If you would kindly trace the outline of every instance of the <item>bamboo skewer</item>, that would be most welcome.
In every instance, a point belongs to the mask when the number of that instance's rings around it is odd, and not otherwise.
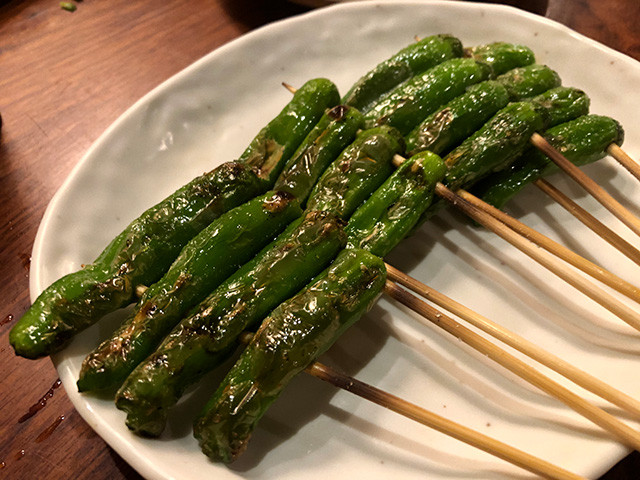
[[[546,141],[541,135],[534,133],[530,140],[533,145],[544,153],[558,166],[588,192],[606,208],[629,228],[640,236],[640,220],[630,212],[609,194],[593,180],[567,159],[557,150]]]
[[[353,378],[340,373],[318,362],[314,362],[304,371],[335,386],[343,389],[433,429],[457,439],[531,472],[549,479],[581,479],[582,477],[547,462],[478,432],[433,413],[393,395]]]
[[[533,182],[538,188],[554,200],[585,225],[626,256],[640,266],[640,251],[614,232],[588,212],[544,179],[539,179]]]
[[[444,314],[393,282],[387,280],[384,292],[420,315],[430,322],[440,327],[465,343],[498,363],[502,366],[565,404],[613,435],[625,444],[640,451],[640,433],[626,425],[611,415],[542,374],[530,366]]]
[[[304,369],[306,373],[367,400],[470,445],[544,478],[565,480],[576,480],[584,478],[497,440],[457,423],[436,414],[394,395],[349,376],[319,362],[314,361]],[[245,344],[250,343],[253,333],[245,332],[240,335],[240,341]]]
[[[588,280],[559,262],[557,258],[537,246],[498,220],[474,206],[461,197],[450,190],[442,184],[437,184],[436,189],[437,194],[461,210],[483,226],[495,233],[549,270],[620,318],[634,328],[640,331],[640,314],[620,302]]]
[[[478,198],[465,190],[458,190],[456,193],[473,205],[497,219],[524,237],[582,271],[636,302],[640,302],[640,289],[603,268],[577,254],[568,248],[556,242],[537,231]]]
[[[562,375],[566,378],[637,417],[640,417],[640,402],[576,367],[507,329],[417,280],[386,263],[388,278],[431,301],[440,307],[454,314],[497,339]]]
[[[640,180],[640,165],[629,156],[619,145],[613,143],[607,148],[607,152],[617,161],[631,173],[636,179]]]

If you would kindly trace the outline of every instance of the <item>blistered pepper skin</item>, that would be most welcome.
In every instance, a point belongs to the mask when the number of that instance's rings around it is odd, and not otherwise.
[[[60,279],[45,290],[12,329],[9,339],[17,354],[29,358],[36,358],[48,355],[62,349],[73,335],[96,322],[103,316],[135,301],[135,290],[138,285],[149,285],[159,280],[189,240],[222,214],[269,190],[280,171],[300,142],[322,116],[327,108],[335,106],[339,101],[339,94],[334,84],[324,79],[316,79],[308,82],[298,90],[291,101],[274,120],[257,135],[238,162],[229,162],[194,180],[158,204],[146,211],[113,240],[93,263]]]
[[[381,292],[386,279],[386,272],[383,261],[363,250],[344,250],[328,270],[300,293],[278,306],[264,322],[207,404],[203,412],[195,421],[194,433],[204,453],[214,460],[229,463],[244,451],[256,424],[284,389],[291,379],[331,346],[347,328],[353,324],[373,303]]]
[[[252,167],[261,178],[265,179],[271,187],[284,167],[296,150],[322,117],[326,109],[332,108],[340,103],[339,94],[337,88],[331,81],[321,78],[308,81],[302,85],[294,94],[292,99],[279,114],[265,127],[260,131],[240,157],[239,161]]]
[[[525,98],[529,98],[561,85],[561,80],[558,74],[546,65],[533,64],[523,67],[515,68],[499,76],[496,80],[506,88],[511,101],[519,101]]]
[[[316,210],[329,211],[346,221],[358,207],[390,176],[393,170],[392,162],[394,155],[403,153],[404,147],[404,140],[398,131],[388,126],[381,126],[361,132],[353,143],[343,151],[341,155],[327,168],[311,193],[307,206],[307,210],[312,211]]]
[[[327,111],[293,155],[276,181],[274,188],[280,191],[286,192],[297,198],[304,205],[315,184],[324,171],[355,138],[357,133],[363,126],[364,117],[358,110],[344,105],[340,105]]]
[[[586,93],[579,89],[570,87],[556,87],[538,95],[532,98],[531,101],[546,109],[548,114],[548,127],[550,128],[570,121],[589,113],[590,100]]]
[[[409,155],[413,155],[421,151],[428,150],[439,155],[446,153],[478,129],[498,111],[509,103],[508,91],[498,82],[490,80],[470,87],[466,93],[452,100],[441,109],[429,116],[418,126],[406,136],[407,150]]]
[[[301,215],[300,203],[288,194],[280,192],[269,192],[228,212],[212,223],[188,243],[163,277],[145,292],[131,314],[112,336],[100,345],[84,360],[77,385],[80,391],[104,389],[119,385],[137,364],[147,357],[189,309],[205,298],[208,294],[282,232],[290,222]]]
[[[429,115],[442,105],[464,93],[467,87],[488,79],[491,74],[491,68],[486,64],[477,62],[471,59],[462,59],[458,58],[447,61],[409,80],[383,97],[380,101],[373,106],[365,116],[365,126],[369,128],[380,125],[388,125],[398,129],[403,135],[407,134]]]
[[[622,128],[618,122],[610,118],[596,115],[587,115],[547,130],[544,134],[545,138],[571,161],[578,166],[586,165],[602,158],[606,155],[606,149],[612,143],[621,144],[624,136]],[[538,150],[530,149],[508,169],[490,177],[478,184],[474,192],[486,202],[500,209],[527,185],[534,181],[557,171],[557,166]]]
[[[197,178],[142,214],[111,242],[95,261],[82,269],[64,276],[45,289],[11,330],[10,342],[17,354],[29,358],[36,358],[48,355],[62,349],[73,335],[96,322],[104,315],[135,301],[136,285],[153,283],[159,279],[189,240],[223,213],[265,191],[265,184],[252,171],[241,164],[233,162],[221,166],[209,173]]]
[[[392,175],[352,216],[347,227],[348,239],[348,248],[364,249],[382,258],[395,247],[414,227],[431,202],[436,184],[443,179],[446,172],[445,164],[440,157],[426,150],[406,160]]]
[[[409,78],[427,70],[447,60],[462,56],[463,50],[461,42],[453,36],[444,34],[426,37],[408,46],[377,66],[358,80],[342,99],[342,103],[358,109],[364,113],[383,95]]]
[[[548,114],[546,110],[531,102],[524,101],[510,104],[501,110],[481,128],[446,156],[444,160],[448,170],[443,183],[450,189],[468,188],[485,176],[492,172],[505,168],[521,154],[529,144],[529,139],[533,133],[544,130],[548,122]]]
[[[310,212],[290,227],[273,243],[219,287],[178,324],[151,356],[138,366],[126,380],[116,396],[116,405],[127,412],[127,424],[132,431],[148,436],[157,436],[163,430],[169,408],[174,405],[189,385],[196,382],[206,373],[228,358],[229,351],[235,348],[238,335],[245,329],[252,329],[283,301],[295,294],[323,270],[346,244],[343,222],[333,215],[325,212]]]
[[[521,45],[504,42],[496,42],[465,49],[464,56],[487,63],[492,67],[494,75],[500,75],[512,69],[529,65],[535,62],[535,56],[533,51],[528,47]]]

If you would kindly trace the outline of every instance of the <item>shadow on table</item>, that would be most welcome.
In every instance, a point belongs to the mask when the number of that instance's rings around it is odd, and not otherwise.
[[[282,19],[309,11],[311,8],[298,5],[282,0],[222,0],[221,3],[223,7],[236,21],[240,22],[250,29],[256,28],[274,21]]]

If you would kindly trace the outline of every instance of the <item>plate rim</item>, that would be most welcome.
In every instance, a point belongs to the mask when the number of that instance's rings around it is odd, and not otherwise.
[[[412,5],[427,7],[421,0],[381,0],[366,2],[349,2],[336,4],[270,23],[241,36],[217,48],[159,84],[125,110],[92,144],[68,175],[49,203],[38,228],[32,251],[32,262],[29,285],[32,302],[43,289],[42,270],[38,261],[46,236],[48,226],[59,202],[97,150],[110,139],[112,133],[136,111],[163,92],[170,90],[173,85],[204,64],[214,61],[216,57],[225,55],[228,50],[239,47],[244,43],[278,28],[286,28],[290,24],[318,16],[330,14],[334,11],[367,8],[372,8],[376,5]],[[56,355],[53,359],[55,365],[58,369],[67,393],[75,408],[82,417],[104,440],[111,447],[145,478],[164,480],[168,478],[160,473],[148,460],[135,455],[130,455],[130,445],[119,443],[122,438],[113,435],[111,430],[95,422],[91,411],[74,390],[76,380],[68,377],[64,371],[60,371],[61,355]],[[539,23],[550,26],[579,40],[615,56],[621,60],[636,65],[637,61],[626,55],[587,37],[553,20],[509,6],[497,4],[469,4],[463,8],[475,8],[493,11],[506,11]],[[428,8],[462,8],[466,2],[452,2],[445,0],[436,0],[429,2]]]

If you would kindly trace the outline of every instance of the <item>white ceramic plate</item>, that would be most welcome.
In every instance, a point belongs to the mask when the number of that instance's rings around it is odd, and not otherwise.
[[[470,2],[350,2],[264,27],[220,48],[155,89],[126,112],[92,147],[51,202],[40,227],[33,252],[31,287],[32,299],[49,283],[96,257],[104,245],[133,218],[202,171],[236,157],[252,137],[289,99],[280,82],[298,85],[315,76],[331,77],[344,91],[361,74],[419,36],[447,32],[458,35],[467,46],[501,39],[531,45],[540,61],[557,68],[566,85],[579,86],[591,94],[593,112],[613,115],[627,126],[627,150],[636,156],[640,150],[637,117],[640,64],[550,21],[507,7]],[[75,381],[83,356],[107,335],[122,312],[82,334],[55,360],[68,395],[84,419],[133,467],[150,479],[242,478],[259,479],[383,479],[520,478],[526,474],[490,456],[303,375],[296,379],[262,421],[245,456],[229,468],[209,462],[200,452],[191,434],[190,419],[215,386],[214,380],[179,405],[165,435],[159,440],[144,440],[131,435],[124,426],[124,416],[109,401],[76,394]],[[409,315],[383,300],[323,358],[362,379],[543,458],[590,477],[597,477],[627,453],[626,449],[573,412],[519,380],[434,329],[415,324]],[[640,339],[637,333],[491,235],[475,229],[448,211],[394,250],[389,261],[458,300],[552,350],[634,396],[639,397]],[[525,221],[631,281],[637,278],[637,268],[532,189],[527,189],[510,208]],[[606,160],[586,169],[626,203],[640,204],[637,186],[628,174]],[[575,197],[631,241],[638,242],[576,188],[556,177]]]

